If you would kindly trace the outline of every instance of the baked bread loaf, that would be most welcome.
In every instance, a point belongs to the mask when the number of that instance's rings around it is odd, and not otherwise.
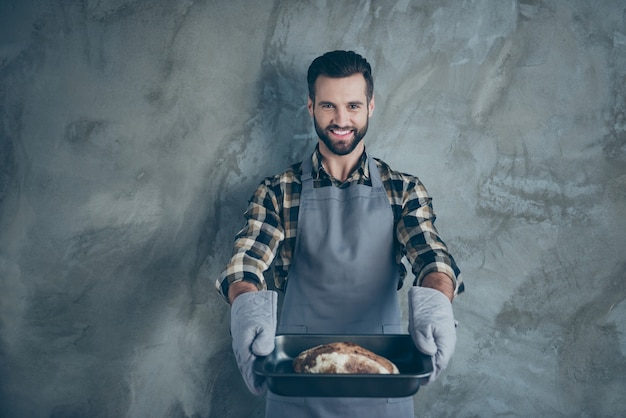
[[[329,374],[399,374],[399,370],[391,361],[368,350],[356,344],[348,342],[337,342],[317,346],[304,351],[297,356],[293,362],[294,371],[298,373]]]

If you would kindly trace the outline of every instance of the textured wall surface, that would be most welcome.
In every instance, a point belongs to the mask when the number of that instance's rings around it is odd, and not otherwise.
[[[228,258],[234,233],[240,228],[247,199],[260,180],[309,155],[316,141],[306,108],[305,70],[313,58],[329,49],[353,49],[365,55],[375,68],[377,108],[365,140],[369,151],[398,169],[419,175],[433,196],[440,230],[463,271],[469,290],[453,305],[460,324],[456,357],[442,378],[415,396],[419,417],[529,416],[626,416],[626,174],[626,6],[623,1],[551,0],[312,1],[0,0],[0,417],[261,417],[265,401],[248,394],[236,370],[228,332],[229,310],[213,289],[213,282]],[[399,293],[406,306],[406,288]]]

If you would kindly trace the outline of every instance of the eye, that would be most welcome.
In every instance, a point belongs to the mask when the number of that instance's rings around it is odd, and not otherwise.
[[[322,103],[321,106],[322,109],[332,109],[335,107],[332,104],[328,103]]]
[[[358,110],[360,109],[360,105],[356,104],[350,104],[349,107],[350,110]]]

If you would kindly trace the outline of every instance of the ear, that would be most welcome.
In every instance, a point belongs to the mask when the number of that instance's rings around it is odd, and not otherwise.
[[[375,107],[375,99],[373,95],[369,103],[368,110],[368,115],[370,118],[373,114]]]
[[[310,97],[308,97],[307,106],[309,112],[311,116],[313,116],[314,104]]]

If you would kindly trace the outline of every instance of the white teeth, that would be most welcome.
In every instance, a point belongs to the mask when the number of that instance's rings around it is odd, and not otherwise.
[[[348,130],[334,130],[333,132],[338,135],[346,135],[352,131]]]

